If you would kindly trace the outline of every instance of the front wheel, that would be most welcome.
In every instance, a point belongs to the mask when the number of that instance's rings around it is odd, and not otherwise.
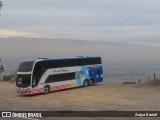
[[[83,85],[84,87],[88,86],[88,81],[86,80],[84,80]]]
[[[94,80],[92,79],[89,80],[89,85],[92,86],[94,85]]]
[[[50,91],[50,87],[49,86],[45,86],[44,89],[44,94],[48,94]]]

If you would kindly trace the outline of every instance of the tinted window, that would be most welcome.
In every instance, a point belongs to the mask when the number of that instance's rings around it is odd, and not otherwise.
[[[16,82],[16,86],[19,87],[24,87],[22,88],[29,87],[30,86],[31,80],[31,75],[30,74],[28,75],[18,75]]]
[[[75,66],[90,65],[97,64],[101,64],[101,58],[99,57],[95,58],[82,58],[76,59],[78,58],[72,59],[67,59],[69,60],[66,59],[62,60],[64,59],[60,60],[51,60],[47,61],[48,65],[48,68],[55,68],[66,67]]]
[[[73,72],[71,73],[60,74],[52,75],[48,76],[48,77],[45,83],[58,82],[67,80],[71,80],[75,79],[75,72]]]
[[[19,65],[18,70],[18,72],[28,72],[32,71],[32,66],[33,68],[34,61],[26,61],[28,62],[23,62]]]

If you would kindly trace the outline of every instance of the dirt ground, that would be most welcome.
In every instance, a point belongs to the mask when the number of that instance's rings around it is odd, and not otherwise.
[[[4,82],[0,82],[0,111],[55,111],[104,111],[108,110],[131,111],[131,110],[136,111],[146,110],[147,111],[160,111],[160,86],[140,84],[129,84],[125,85],[121,84],[106,84],[108,83],[99,84],[89,87],[84,87],[66,90],[59,91],[44,95],[42,94],[30,96],[22,96],[17,94],[16,91],[15,83]]]

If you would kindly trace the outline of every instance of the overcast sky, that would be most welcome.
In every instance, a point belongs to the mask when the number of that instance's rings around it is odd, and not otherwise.
[[[123,41],[135,41],[133,42],[146,41],[159,42],[160,34],[160,0],[2,0],[3,6],[1,11],[0,24],[0,37],[11,37],[15,36],[36,37],[44,37],[63,38],[67,38],[89,40],[100,40]]]

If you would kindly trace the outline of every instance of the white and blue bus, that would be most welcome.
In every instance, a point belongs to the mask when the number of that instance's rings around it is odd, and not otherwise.
[[[76,56],[78,57],[62,58],[39,58],[35,60],[30,60],[22,62],[18,67],[16,84],[17,88],[17,92],[23,95],[25,94],[29,94],[48,93],[52,91],[55,91],[65,89],[82,86],[91,86],[95,84],[103,81],[103,71],[102,66],[101,57],[83,56]]]

